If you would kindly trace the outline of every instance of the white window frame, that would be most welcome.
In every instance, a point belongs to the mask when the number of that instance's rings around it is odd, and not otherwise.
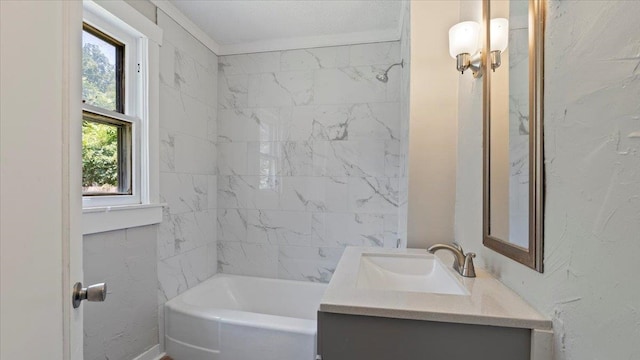
[[[87,104],[82,104],[84,110],[128,122],[132,124],[132,195],[96,196],[83,196],[83,233],[87,234],[159,223],[162,218],[162,206],[159,202],[158,179],[159,175],[158,152],[159,131],[158,127],[159,47],[162,41],[162,30],[156,25],[123,1],[96,1],[84,0],[83,5],[83,21],[100,31],[125,44],[125,85],[124,114],[111,111]]]

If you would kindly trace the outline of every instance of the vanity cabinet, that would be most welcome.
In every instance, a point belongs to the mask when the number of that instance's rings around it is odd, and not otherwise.
[[[440,322],[342,314],[318,311],[318,353],[323,360],[411,360],[415,359],[432,360],[448,359],[499,360],[529,360],[531,355],[531,329]]]

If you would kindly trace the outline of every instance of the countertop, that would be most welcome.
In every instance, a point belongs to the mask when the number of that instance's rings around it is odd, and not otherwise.
[[[425,254],[425,249],[393,249],[349,247],[345,251],[321,301],[320,311],[334,313],[444,322],[549,330],[553,324],[519,296],[481,268],[476,267],[476,278],[466,278],[459,275],[446,263],[447,268],[466,289],[470,295],[456,295],[362,289],[356,288],[356,283],[360,266],[361,253],[378,253]]]

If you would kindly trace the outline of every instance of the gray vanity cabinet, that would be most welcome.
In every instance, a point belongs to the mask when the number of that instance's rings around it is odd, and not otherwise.
[[[531,330],[527,329],[451,323],[329,313],[320,311],[318,315],[318,353],[323,360],[411,360],[415,359],[428,360],[526,360],[530,359],[531,337]]]

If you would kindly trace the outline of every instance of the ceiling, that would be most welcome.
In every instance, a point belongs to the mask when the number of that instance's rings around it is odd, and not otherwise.
[[[402,0],[169,0],[171,4],[184,15],[215,43],[218,55],[315,47],[398,40],[402,23]]]

